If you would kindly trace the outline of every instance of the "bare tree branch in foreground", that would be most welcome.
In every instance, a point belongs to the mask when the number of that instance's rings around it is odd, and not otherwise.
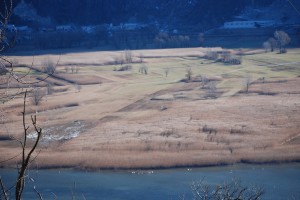
[[[42,135],[42,130],[37,124],[37,122],[36,115],[32,115],[31,118],[31,123],[35,132],[37,136],[35,140],[33,141],[33,145],[29,147],[28,140],[29,128],[31,127],[26,124],[26,109],[27,91],[25,91],[23,105],[22,117],[23,133],[23,139],[15,139],[20,143],[21,147],[21,155],[20,168],[18,168],[18,173],[15,185],[6,190],[2,181],[0,177],[0,185],[2,190],[2,194],[0,194],[0,199],[2,199],[2,195],[3,196],[5,200],[8,200],[7,192],[11,190],[15,187],[15,199],[17,200],[21,200],[22,194],[25,186],[25,182],[26,172],[30,164],[37,157],[32,155],[35,153],[35,152]],[[41,194],[34,189],[37,193],[38,194],[40,199],[42,199],[42,198]]]
[[[37,124],[36,115],[31,116],[31,121],[35,131],[37,133],[37,137],[32,147],[29,147],[29,150],[27,154],[27,151],[28,145],[27,141],[29,126],[26,125],[26,102],[27,92],[26,90],[24,97],[23,110],[22,114],[23,120],[23,131],[24,129],[23,141],[19,141],[21,145],[22,151],[22,155],[21,166],[19,170],[18,169],[18,174],[16,186],[15,193],[16,200],[20,200],[24,189],[25,179],[24,181],[25,173],[29,165],[32,160],[31,158],[33,153],[34,153],[42,135],[42,130]]]
[[[259,200],[262,195],[263,195],[264,191],[262,188],[257,187],[246,187],[242,186],[240,181],[234,178],[231,182],[220,185],[213,186],[207,185],[203,183],[203,180],[199,182],[194,182],[191,186],[192,191],[194,200]]]

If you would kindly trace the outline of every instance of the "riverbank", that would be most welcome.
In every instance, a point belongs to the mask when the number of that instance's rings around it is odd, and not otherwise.
[[[188,165],[174,166],[166,167],[162,166],[154,167],[147,167],[147,166],[139,168],[122,168],[118,167],[110,168],[82,168],[79,166],[71,166],[73,167],[68,166],[62,167],[64,166],[50,167],[41,167],[38,169],[43,170],[71,170],[89,172],[108,171],[123,172],[146,173],[153,173],[153,171],[168,170],[182,170],[186,169],[189,171],[194,169],[209,168],[221,167],[240,166],[250,166],[254,165],[259,166],[273,166],[273,167],[285,165],[298,165],[300,164],[300,160],[294,160],[292,161],[273,161],[261,162],[253,161],[255,162],[249,161],[243,161],[236,163],[226,163],[214,164],[192,165]],[[12,168],[2,168],[5,169],[14,169]]]

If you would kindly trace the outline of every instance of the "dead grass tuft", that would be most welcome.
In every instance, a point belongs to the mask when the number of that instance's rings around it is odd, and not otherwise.
[[[217,132],[217,129],[209,127],[206,125],[205,124],[202,128],[202,132],[210,134],[217,134],[218,130]]]

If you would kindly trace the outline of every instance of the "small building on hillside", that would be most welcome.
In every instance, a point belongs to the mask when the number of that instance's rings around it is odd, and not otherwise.
[[[61,26],[57,26],[56,29],[57,31],[64,32],[71,32],[75,31],[75,27],[71,25],[59,25]]]
[[[239,21],[225,22],[223,28],[228,29],[235,29],[252,28],[271,27],[272,27],[276,25],[276,22],[272,20],[260,20],[254,21],[254,20],[252,21]]]
[[[92,25],[88,26],[82,26],[81,28],[83,32],[90,34],[90,33],[94,33],[96,30],[96,26],[90,26]]]
[[[40,32],[55,32],[56,31],[56,27],[39,27],[38,30]]]

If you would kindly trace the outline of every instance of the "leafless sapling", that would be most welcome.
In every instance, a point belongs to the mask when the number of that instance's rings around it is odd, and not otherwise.
[[[168,77],[169,71],[170,71],[169,68],[166,68],[164,69],[165,77]]]
[[[142,75],[143,74],[147,75],[148,73],[148,67],[144,64],[142,64],[139,69],[139,71]]]
[[[189,83],[192,79],[192,77],[193,73],[191,68],[190,67],[186,69],[186,74],[185,75],[187,83],[188,81]]]
[[[271,45],[269,41],[265,41],[264,43],[263,41],[263,47],[266,53],[269,51],[271,51]]]
[[[56,67],[55,63],[50,59],[49,58],[45,60],[44,59],[43,65],[43,69],[44,73],[51,75],[55,73]]]
[[[244,80],[245,92],[248,93],[250,85],[251,85],[252,79],[250,75],[247,75]]]
[[[260,198],[264,193],[264,192],[263,188],[254,186],[252,187],[247,187],[243,186],[239,180],[235,179],[234,179],[230,182],[229,182],[212,186],[205,184],[203,180],[199,182],[193,182],[191,186],[191,188],[193,195],[193,199],[196,200],[216,200],[214,199],[230,200],[234,199],[239,200],[259,200]]]
[[[45,95],[46,95],[44,91],[37,87],[35,87],[32,91],[31,100],[33,104],[37,106],[38,105],[41,103]]]
[[[132,53],[131,50],[125,50],[124,53],[125,62],[128,63],[132,63],[133,61],[132,57]]]
[[[289,44],[291,41],[290,37],[289,36],[286,32],[282,31],[275,31],[274,36],[278,42],[279,46],[279,52],[282,53],[286,53],[286,51],[285,46]]]

